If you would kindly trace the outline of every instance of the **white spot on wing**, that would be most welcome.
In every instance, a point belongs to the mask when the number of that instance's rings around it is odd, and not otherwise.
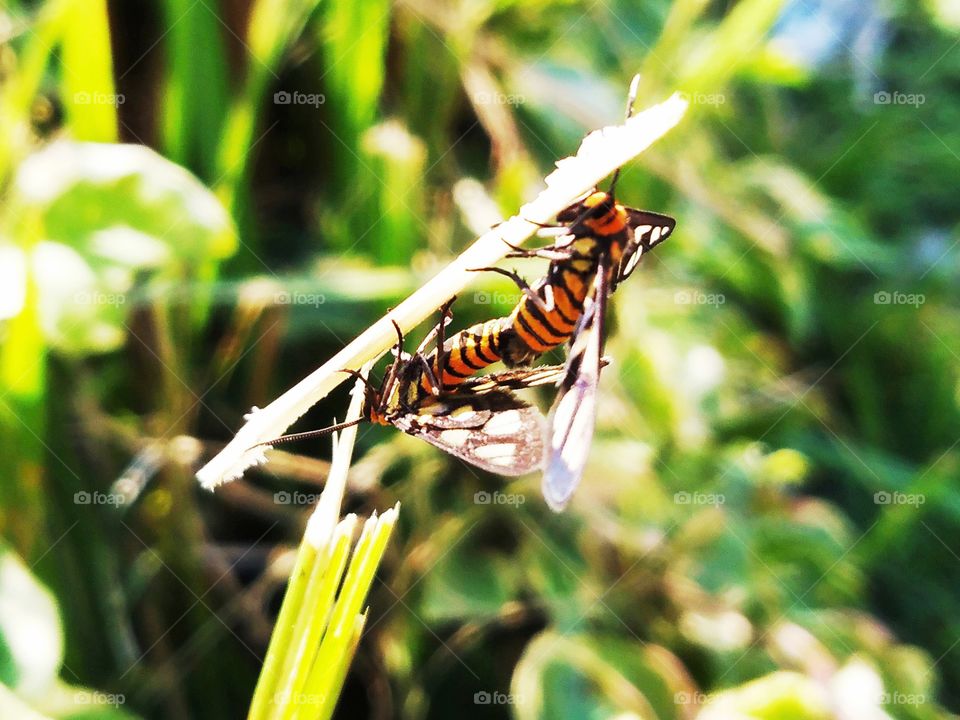
[[[452,417],[458,420],[465,421],[473,417],[478,413],[468,405],[463,405],[454,410],[450,415]]]
[[[474,449],[474,455],[497,465],[509,465],[513,463],[514,458],[516,451],[516,444],[512,443],[492,443],[479,446]]]
[[[507,410],[495,414],[483,427],[484,434],[497,436],[502,435],[511,435],[517,433],[522,427],[522,416],[519,410]]]
[[[464,445],[467,440],[472,434],[471,430],[461,429],[455,429],[451,430],[444,430],[439,435],[439,439],[443,442],[454,447],[460,447]]]

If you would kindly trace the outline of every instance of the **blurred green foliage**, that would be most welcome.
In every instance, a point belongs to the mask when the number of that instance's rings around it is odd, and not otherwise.
[[[192,474],[239,426],[247,408],[271,401],[449,261],[479,230],[514,212],[556,160],[574,151],[583,132],[618,120],[629,77],[641,72],[640,107],[682,90],[692,103],[684,123],[625,170],[618,192],[626,203],[676,215],[679,230],[614,297],[597,435],[584,485],[563,517],[544,510],[534,477],[508,483],[476,473],[390,428],[362,429],[348,508],[365,514],[401,499],[404,508],[340,708],[341,717],[694,718],[938,718],[960,709],[960,426],[957,173],[960,162],[960,20],[950,3],[661,0],[583,4],[561,0],[473,3],[252,0],[244,2],[13,0],[0,9],[0,516],[6,544],[0,557],[0,716],[238,718],[248,707],[288,568],[285,551],[299,541],[308,497],[325,476],[325,462],[290,453],[211,496],[198,491]],[[516,291],[484,275],[456,305],[456,327],[508,311]],[[316,426],[343,412],[346,394],[338,392],[303,423]],[[533,279],[542,266],[525,262],[517,268]]]

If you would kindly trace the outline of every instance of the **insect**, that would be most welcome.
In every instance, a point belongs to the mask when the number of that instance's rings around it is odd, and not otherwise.
[[[520,475],[544,465],[543,493],[549,506],[558,512],[566,506],[582,475],[595,420],[596,392],[602,360],[605,309],[608,295],[633,272],[643,254],[667,238],[676,224],[672,217],[629,208],[615,202],[613,181],[610,192],[594,191],[558,214],[558,225],[546,227],[560,236],[553,245],[535,250],[514,249],[510,256],[550,258],[547,274],[531,288],[517,273],[497,268],[480,268],[509,276],[524,293],[511,315],[468,327],[444,341],[443,332],[449,306],[437,327],[412,356],[403,356],[399,339],[396,359],[378,391],[367,385],[370,420],[397,427],[479,467],[506,475]],[[559,382],[558,395],[545,430],[538,412],[509,393],[510,389]],[[476,378],[476,373],[499,360],[514,368],[529,364],[540,355],[573,339],[566,367],[549,366],[535,370],[516,370]],[[427,354],[425,348],[438,335],[435,349]]]
[[[563,510],[582,478],[596,419],[596,393],[603,361],[605,311],[610,294],[631,275],[643,256],[671,235],[677,222],[672,217],[624,206],[615,200],[615,188],[620,172],[618,168],[606,193],[596,188],[558,214],[556,225],[541,225],[541,234],[558,236],[553,246],[529,250],[515,247],[508,257],[541,257],[551,260],[546,275],[532,287],[514,272],[498,268],[480,268],[510,277],[524,293],[509,317],[468,328],[450,339],[449,346],[442,349],[451,356],[441,377],[444,382],[458,382],[498,359],[511,367],[529,364],[538,356],[568,341],[572,342],[556,399],[549,415],[542,487],[546,502],[555,512]],[[631,114],[635,92],[635,83],[627,100],[627,119]]]
[[[675,220],[668,216],[623,206],[615,201],[612,186],[609,192],[593,191],[557,215],[558,225],[542,226],[555,235],[562,235],[553,246],[531,250],[516,248],[507,257],[542,257],[551,260],[546,275],[532,287],[515,272],[495,267],[479,268],[475,271],[491,271],[510,277],[524,293],[510,316],[485,321],[458,332],[423,359],[433,372],[421,375],[421,388],[427,392],[455,387],[493,363],[501,361],[510,367],[529,365],[536,357],[569,341],[583,317],[585,303],[594,291],[596,272],[602,258],[608,257],[617,268],[610,281],[610,292],[631,274],[643,255],[665,239],[675,227]]]
[[[608,191],[593,190],[557,214],[557,224],[541,226],[541,236],[556,236],[554,244],[533,250],[514,247],[507,257],[540,257],[550,260],[546,275],[531,287],[515,272],[496,267],[475,269],[497,272],[512,279],[524,293],[509,316],[474,325],[445,340],[444,331],[449,314],[449,303],[444,306],[441,321],[412,356],[403,352],[400,328],[394,361],[378,389],[366,382],[366,420],[397,427],[479,467],[504,475],[521,475],[543,466],[543,495],[553,511],[563,510],[581,480],[596,419],[596,396],[603,359],[605,313],[609,295],[630,276],[643,256],[671,235],[677,221],[669,216],[623,206],[614,197],[620,170],[616,170]],[[477,372],[500,360],[513,369],[528,365],[538,356],[570,341],[567,364],[474,377]],[[558,385],[558,393],[545,427],[540,412],[514,395],[511,390],[549,383]],[[359,420],[323,430],[283,437],[284,441],[336,430]],[[627,118],[632,110],[636,85],[632,86],[627,105]],[[426,354],[426,347],[437,337],[435,349]]]
[[[543,463],[546,429],[543,415],[538,409],[513,394],[513,390],[557,383],[564,372],[562,366],[545,366],[532,369],[520,369],[462,380],[452,388],[442,387],[424,350],[436,337],[438,349],[435,354],[441,374],[444,368],[444,329],[449,319],[451,300],[443,306],[440,321],[414,353],[410,354],[403,350],[404,337],[399,327],[395,325],[398,341],[394,348],[394,359],[378,388],[354,370],[343,370],[365,383],[364,417],[322,429],[287,435],[262,444],[270,445],[315,437],[365,421],[394,426],[484,470],[506,476],[522,475],[538,469]]]
[[[512,278],[525,293],[507,321],[512,332],[501,331],[502,358],[509,367],[528,363],[541,354],[565,342],[572,342],[556,399],[548,417],[548,439],[544,460],[543,493],[548,505],[557,512],[567,505],[581,478],[591,442],[596,413],[596,395],[602,363],[606,306],[610,294],[633,272],[643,255],[667,238],[675,228],[675,220],[665,215],[625,207],[614,200],[615,177],[608,192],[594,190],[557,215],[558,225],[548,229],[564,233],[553,246],[534,250],[517,250],[511,255],[545,257],[551,259],[546,276],[531,288],[512,272],[496,270]]]

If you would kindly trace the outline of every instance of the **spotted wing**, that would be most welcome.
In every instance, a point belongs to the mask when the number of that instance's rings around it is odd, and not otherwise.
[[[464,391],[461,387],[457,392],[435,398],[421,406],[418,413],[403,414],[391,420],[396,427],[486,471],[507,476],[523,475],[540,468],[543,460],[545,427],[542,413],[505,390],[493,388],[480,392]]]
[[[628,225],[631,235],[630,240],[624,251],[614,275],[612,285],[613,289],[632,274],[643,255],[662,242],[673,232],[677,221],[669,216],[642,210],[628,208]]]
[[[605,280],[609,261],[605,256],[598,269],[592,303],[585,312],[580,329],[575,335],[557,397],[548,417],[548,444],[545,449],[544,470],[542,489],[546,502],[553,511],[560,512],[565,508],[580,482],[591,446],[596,416],[596,401],[600,372],[603,363],[604,319],[608,289]]]

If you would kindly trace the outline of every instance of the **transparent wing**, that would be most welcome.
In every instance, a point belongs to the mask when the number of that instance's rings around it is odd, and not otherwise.
[[[565,508],[580,482],[590,449],[595,425],[597,389],[602,362],[605,310],[608,291],[605,279],[609,262],[605,257],[598,269],[592,303],[585,313],[581,329],[575,336],[557,398],[548,417],[548,441],[545,453],[542,489],[546,502],[553,511],[560,512]]]

